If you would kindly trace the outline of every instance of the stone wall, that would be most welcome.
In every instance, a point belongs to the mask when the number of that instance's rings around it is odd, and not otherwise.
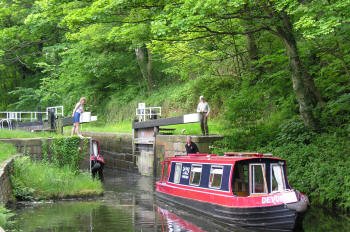
[[[128,170],[137,171],[137,164],[138,160],[136,155],[133,155],[132,146],[132,135],[125,133],[112,133],[90,132],[83,132],[84,137],[85,136],[91,137],[97,140],[100,144],[101,153],[106,161],[106,167],[113,168],[124,169]]]
[[[12,193],[12,187],[10,179],[11,171],[12,173],[13,163],[14,158],[12,158],[5,161],[0,164],[0,203],[2,204],[6,204],[14,200]]]
[[[106,167],[112,168],[116,168],[132,170],[137,170],[137,156],[132,154],[132,135],[130,134],[102,133],[92,132],[83,132],[84,136],[88,137],[92,137],[100,142],[101,153],[104,157],[106,162]],[[52,139],[53,138],[23,138],[19,139],[0,139],[1,142],[11,143],[17,148],[17,152],[23,154],[27,154],[34,158],[39,160],[42,159],[42,153],[43,155],[42,146],[45,143],[50,144]],[[88,169],[89,165],[89,155],[90,151],[83,151],[84,159],[81,165],[81,169]]]
[[[1,142],[9,143],[13,144],[16,148],[18,153],[25,154],[29,154],[35,158],[37,159],[41,159],[42,157],[42,144],[45,142],[50,142],[51,138],[17,138],[15,139],[0,139]]]
[[[156,140],[156,160],[155,164],[157,165],[156,170],[157,168],[157,177],[159,174],[161,169],[160,164],[166,158],[175,156],[180,155],[186,155],[185,142],[186,144],[186,135],[157,135]],[[210,149],[209,146],[215,141],[220,140],[224,137],[216,135],[209,136],[191,136],[193,141],[198,147],[200,153],[210,153]]]
[[[37,160],[41,160],[43,157],[43,144],[45,143],[49,146],[51,142],[54,138],[18,138],[14,139],[0,139],[1,142],[9,143],[13,144],[16,148],[17,149],[17,153],[21,154],[25,154],[31,156],[33,159]],[[85,158],[80,162],[80,168],[83,170],[87,170],[89,169],[90,155],[89,147],[88,146],[86,151],[81,151],[81,155]],[[50,151],[48,155],[50,158]],[[81,144],[82,148],[83,144]]]

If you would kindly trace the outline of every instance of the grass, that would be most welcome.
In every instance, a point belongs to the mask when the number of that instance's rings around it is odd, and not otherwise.
[[[190,135],[200,135],[202,134],[201,130],[200,125],[199,123],[191,123],[187,124],[179,124],[175,125],[163,126],[160,128],[171,128],[175,129],[174,134],[181,135],[179,134]],[[221,121],[217,121],[211,120],[213,121],[208,121],[209,134],[221,134],[223,130],[222,125],[220,122]]]
[[[130,121],[119,121],[121,122],[113,123],[107,123],[103,124],[95,122],[83,124],[81,126],[81,131],[102,132],[107,132],[126,133],[131,133],[132,131],[132,122]]]
[[[2,205],[0,205],[0,227],[6,226],[4,225],[6,224],[9,217],[13,216],[13,214]]]
[[[100,122],[87,123],[81,125],[81,132],[103,132],[126,133],[132,133],[132,121],[122,121],[117,123],[108,123],[104,124]],[[181,135],[179,134],[192,135],[201,135],[201,129],[199,123],[191,123],[187,124],[179,124],[175,125],[163,126],[160,128],[171,128],[175,129],[174,134]],[[222,122],[218,120],[209,120],[208,125],[210,134],[222,134],[223,130]],[[70,134],[71,127],[66,127],[64,131],[66,135]]]
[[[60,168],[48,163],[31,161],[28,157],[21,157],[23,158],[16,159],[14,165],[14,172],[11,178],[13,184],[15,196],[20,199],[26,200],[59,199],[73,197],[85,197],[102,194],[103,190],[101,182],[91,178],[90,174],[86,173],[77,173],[73,171],[67,166]]]
[[[6,130],[0,129],[0,138],[6,138],[4,139],[11,138],[29,138],[48,137],[54,137],[58,136],[58,135],[54,133],[44,132],[33,132],[18,130]]]
[[[16,148],[11,144],[4,143],[0,142],[0,163],[6,160],[16,153]]]
[[[131,121],[120,121],[122,122],[114,123],[94,122],[81,124],[80,127],[81,132],[103,132],[122,133],[131,133],[132,131],[132,126]],[[68,126],[69,127],[64,127],[64,135],[70,135],[72,127]]]

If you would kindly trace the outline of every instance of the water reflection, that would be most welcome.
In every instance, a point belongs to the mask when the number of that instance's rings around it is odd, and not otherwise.
[[[40,203],[16,209],[17,214],[13,219],[13,224],[4,229],[8,231],[42,232],[55,231],[89,231],[100,232],[117,231],[132,231],[153,232],[158,231],[165,232],[181,232],[190,231],[194,232],[233,231],[243,231],[242,228],[234,228],[218,224],[211,220],[167,204],[155,201],[154,192],[154,182],[152,178],[146,177],[142,177],[136,174],[112,170],[108,170],[105,181],[105,186],[106,192],[104,197],[95,200],[85,201],[64,201],[53,203]],[[345,216],[335,215],[329,212],[318,209],[311,209],[305,217],[303,225],[304,229],[299,231],[311,232],[318,231],[349,231],[350,225],[350,216]]]
[[[187,231],[198,232],[206,232],[203,229],[187,221],[175,214],[168,211],[168,210],[157,207],[157,211],[160,221],[162,232],[175,231],[183,232]]]

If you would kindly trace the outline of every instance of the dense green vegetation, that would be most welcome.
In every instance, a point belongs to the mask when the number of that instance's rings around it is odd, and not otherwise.
[[[20,199],[26,200],[59,198],[76,197],[82,197],[101,194],[103,191],[102,184],[98,181],[93,181],[89,173],[83,173],[79,171],[79,165],[87,149],[87,140],[82,140],[78,137],[57,137],[43,144],[43,161],[37,162],[32,161],[27,157],[15,159],[14,172],[11,179],[14,189],[15,196]]]
[[[44,161],[48,162],[58,167],[63,167],[67,166],[74,172],[79,172],[79,165],[84,158],[84,156],[88,150],[88,139],[82,139],[78,137],[58,137],[48,142],[43,144],[43,155]]]
[[[13,145],[1,142],[0,143],[0,163],[6,160],[12,156],[16,154],[16,150],[14,146]]]
[[[15,160],[14,168],[14,172],[11,179],[14,189],[14,193],[17,198],[23,200],[58,199],[70,197],[81,197],[97,195],[101,194],[103,191],[101,182],[92,179],[88,173],[77,173],[68,166],[58,167],[52,164],[31,161],[28,157],[24,157]]]
[[[83,197],[87,196],[98,195],[103,192],[102,184],[98,181],[93,181],[89,173],[83,173],[79,171],[79,163],[83,158],[84,151],[87,151],[87,140],[82,140],[78,137],[58,137],[50,141],[50,143],[43,143],[44,156],[44,160],[40,162],[35,162],[26,157],[15,159],[14,170],[11,180],[16,198],[23,200],[34,200],[58,198],[77,197]],[[12,144],[0,143],[0,162],[5,160],[16,153],[16,149]],[[0,223],[3,217],[0,210]]]
[[[0,109],[34,110],[52,105],[64,105],[66,109],[72,109],[76,101],[83,95],[88,98],[87,110],[97,113],[100,121],[106,122],[108,127],[122,121],[131,121],[137,102],[144,102],[148,105],[163,106],[163,116],[175,116],[194,111],[200,94],[206,96],[212,108],[211,121],[215,118],[222,128],[219,133],[226,135],[225,140],[218,144],[216,149],[223,149],[271,151],[286,158],[290,165],[291,183],[309,194],[313,202],[324,203],[349,209],[349,196],[350,174],[347,169],[349,148],[348,143],[350,131],[350,47],[349,36],[350,2],[341,0],[329,1],[320,0],[300,1],[295,0],[257,1],[178,0],[170,1],[149,0],[139,1],[120,0],[64,1],[50,0],[0,1],[0,92]]]
[[[0,205],[0,227],[4,227],[6,224],[9,218],[10,217],[14,215],[7,209],[2,205]]]

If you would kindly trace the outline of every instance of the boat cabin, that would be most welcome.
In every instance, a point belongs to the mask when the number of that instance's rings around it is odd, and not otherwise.
[[[174,157],[164,162],[163,169],[163,174],[162,181],[166,181],[170,184],[199,188],[203,190],[211,190],[232,193],[234,196],[243,197],[254,195],[262,195],[276,192],[280,192],[290,188],[286,176],[286,164],[284,160],[274,157],[257,153],[244,153],[230,152],[222,156],[202,154],[196,154],[178,157]],[[171,170],[166,170],[168,168]]]

